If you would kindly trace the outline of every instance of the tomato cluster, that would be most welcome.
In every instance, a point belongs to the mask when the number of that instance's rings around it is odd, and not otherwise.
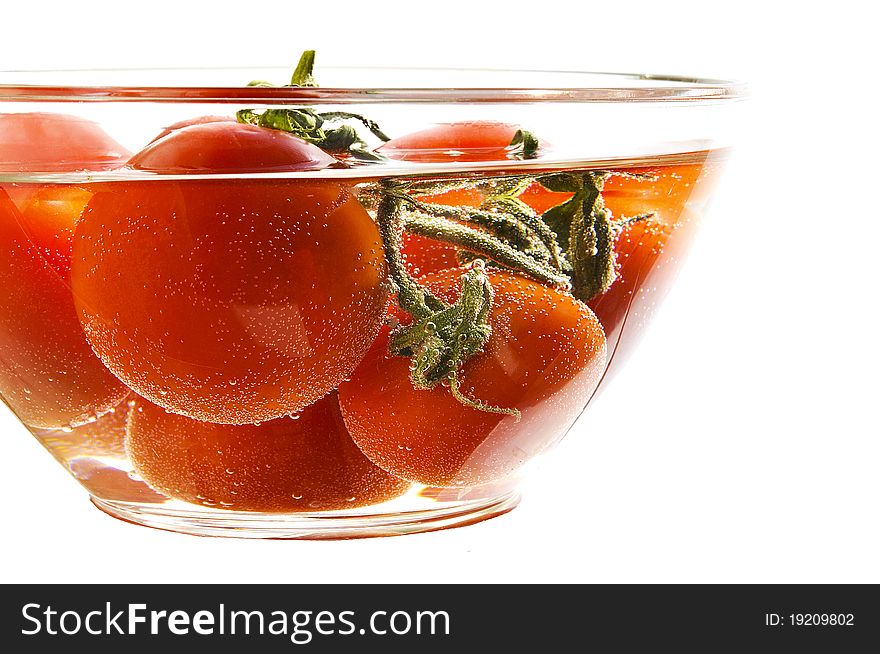
[[[609,345],[609,366],[612,355],[619,366],[630,354],[682,263],[699,224],[698,217],[686,205],[704,201],[713,187],[717,169],[705,160],[700,162],[664,167],[618,169],[605,183],[602,195],[606,205],[616,219],[650,216],[621,230],[616,239],[617,278],[609,290],[589,303],[604,329]],[[391,141],[381,148],[389,157],[421,162],[481,161],[506,159],[517,125],[492,122],[470,122],[438,126]],[[459,248],[421,236],[405,234],[402,251],[410,269],[417,276],[457,267]],[[550,191],[536,181],[518,197],[538,213],[542,213],[566,200],[571,195]],[[477,208],[487,197],[472,188],[423,197],[423,201]]]
[[[109,411],[129,394],[134,398],[123,430],[125,451],[142,480],[164,496],[206,506],[244,511],[295,512],[349,509],[385,501],[406,492],[412,482],[432,486],[472,486],[504,478],[565,433],[596,389],[624,321],[638,306],[640,288],[661,262],[681,218],[681,184],[639,186],[635,179],[610,178],[605,195],[608,206],[622,216],[660,210],[658,217],[629,227],[618,239],[619,282],[588,306],[566,293],[505,270],[486,271],[494,293],[484,348],[462,364],[457,379],[459,393],[483,405],[515,409],[516,415],[482,411],[458,401],[444,384],[417,390],[411,382],[409,357],[389,355],[390,322],[411,320],[393,301],[379,228],[347,182],[311,178],[291,179],[255,174],[321,170],[350,164],[287,132],[236,122],[232,116],[206,116],[174,123],[133,156],[93,124],[67,115],[17,114],[0,117],[0,172],[62,172],[128,169],[147,178],[76,185],[0,185],[0,393],[29,427],[73,428]],[[377,150],[385,157],[417,162],[496,161],[510,158],[516,125],[486,121],[441,125],[389,141]],[[401,249],[410,273],[436,297],[452,305],[460,295],[459,248],[407,233]],[[489,192],[466,188],[418,197],[421,202],[478,208]],[[540,214],[570,197],[533,183],[518,197]]]

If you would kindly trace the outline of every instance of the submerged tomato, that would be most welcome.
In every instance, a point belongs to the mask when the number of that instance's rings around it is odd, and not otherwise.
[[[430,390],[414,390],[409,377],[410,359],[388,355],[388,331],[384,331],[349,381],[340,385],[339,395],[343,416],[354,440],[372,462],[402,478],[431,486],[464,486],[484,483],[507,476],[565,432],[587,403],[598,382],[605,364],[605,338],[597,319],[587,307],[570,296],[513,274],[497,271],[487,271],[495,294],[490,320],[492,333],[484,350],[470,359],[460,371],[461,389],[465,395],[491,405],[520,409],[523,418],[518,424],[513,416],[483,412],[460,404],[443,385]],[[456,298],[461,270],[449,270],[425,278],[427,288],[449,302]]]
[[[32,427],[51,428],[77,426],[114,406],[128,392],[94,356],[83,334],[74,306],[69,285],[69,270],[74,226],[91,194],[88,189],[66,184],[6,184],[0,185],[0,394],[23,421]],[[0,172],[104,170],[123,163],[128,153],[95,124],[72,116],[48,114],[0,114]]]
[[[653,179],[636,179],[622,175],[612,175],[606,180],[602,194],[606,204],[616,217],[631,216],[655,212],[655,221],[665,224],[674,225],[687,202],[705,199],[711,189],[714,176],[714,165],[702,161],[694,164],[619,169],[614,172],[653,176]]]
[[[80,317],[92,346],[106,366],[139,395],[176,413],[217,423],[242,424],[268,420],[299,411],[331,390],[355,368],[377,334],[386,305],[384,256],[377,226],[345,186],[330,181],[242,180],[129,181],[98,191],[84,212],[75,234],[72,282]],[[191,133],[203,150],[197,160],[214,162],[216,173],[253,168],[302,150],[302,158],[288,162],[292,170],[320,158],[312,146],[284,133],[230,123],[186,127],[157,142],[133,159],[141,166],[163,161],[175,168],[174,152],[181,152],[181,165],[191,166],[196,146],[184,137]],[[246,132],[249,139],[265,134],[263,145],[233,150],[227,134],[218,138],[214,152],[204,130]]]
[[[136,472],[154,489],[172,498],[223,509],[247,511],[296,512],[349,509],[379,503],[404,493],[409,484],[376,467],[355,446],[346,430],[334,393],[309,406],[296,416],[281,418],[258,425],[221,425],[202,422],[170,413],[144,400],[137,400],[129,418],[126,447]]]

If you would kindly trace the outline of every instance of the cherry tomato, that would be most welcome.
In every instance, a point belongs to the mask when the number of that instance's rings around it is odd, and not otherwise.
[[[69,285],[69,269],[74,225],[92,193],[85,188],[66,184],[0,183],[0,393],[23,422],[33,427],[52,428],[77,426],[110,409],[128,392],[96,358],[86,340],[75,311]],[[73,172],[84,169],[103,170],[122,164],[129,154],[95,124],[73,116],[35,113],[0,115],[0,172]]]
[[[0,172],[46,172],[59,173],[79,171],[100,171],[114,169],[124,164],[130,153],[102,130],[96,123],[72,115],[45,113],[17,113],[13,114],[0,114]]]
[[[714,180],[714,166],[701,164],[635,169],[626,172],[653,174],[658,179],[651,181],[614,176],[607,180],[603,194],[607,206],[616,218],[635,216],[655,211],[654,217],[630,226],[619,234],[615,246],[618,264],[618,277],[606,293],[588,302],[605,329],[609,345],[609,366],[614,360],[616,369],[627,359],[637,344],[645,327],[670,287],[685,257],[699,224],[698,214],[686,208],[689,201],[700,201],[706,197]]]
[[[221,179],[134,181],[115,184],[95,193],[75,231],[72,284],[81,321],[93,348],[109,369],[138,394],[173,412],[209,422],[239,424],[263,421],[299,411],[331,390],[355,368],[377,334],[386,307],[385,267],[379,232],[374,222],[345,186],[330,181]],[[217,123],[183,128],[152,145],[133,159],[140,165],[154,166],[160,160],[177,169],[173,153],[180,151],[184,167],[192,168],[193,161],[211,161],[215,171],[243,170],[290,157],[300,148],[303,155],[287,162],[292,170],[320,159],[312,146],[285,133],[232,123]],[[247,135],[248,148],[232,148],[226,131]],[[221,134],[214,152],[205,131]]]
[[[311,405],[295,416],[277,419],[258,425],[221,425],[202,422],[170,413],[144,400],[137,400],[129,421],[126,445],[136,472],[154,489],[170,497],[215,508],[246,511],[291,512],[350,509],[382,502],[404,493],[409,485],[373,465],[352,442],[340,414],[336,394],[332,394]]]
[[[174,130],[166,136],[149,144],[131,158],[128,165],[135,169],[167,174],[192,174],[270,172],[283,172],[321,169],[337,163],[334,158],[320,149],[286,132],[228,121],[195,124]]]
[[[483,351],[471,358],[460,371],[461,391],[467,396],[495,406],[520,409],[523,418],[517,423],[514,416],[483,412],[460,404],[442,384],[430,390],[414,390],[409,377],[410,359],[388,355],[388,330],[384,331],[350,379],[339,387],[340,406],[350,433],[365,455],[380,467],[400,477],[430,486],[465,486],[481,484],[507,476],[550,443],[561,438],[586,405],[599,380],[605,364],[605,337],[592,311],[571,296],[510,273],[487,270],[495,295],[490,320],[492,334]],[[449,302],[456,299],[462,270],[442,271],[423,280],[430,290]]]
[[[427,129],[392,139],[377,149],[387,157],[398,160],[433,163],[444,161],[496,161],[508,159],[509,147],[519,127],[515,125],[492,121],[465,121],[447,124],[440,124]]]

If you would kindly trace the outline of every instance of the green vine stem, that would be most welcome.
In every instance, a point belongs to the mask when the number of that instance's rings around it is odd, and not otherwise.
[[[537,213],[519,198],[511,194],[491,196],[485,200],[481,206],[493,209],[502,214],[507,214],[528,228],[533,235],[537,238],[550,257],[549,261],[555,269],[561,271],[565,269],[564,256],[561,251],[555,234]]]
[[[554,255],[544,242],[537,236],[527,223],[508,213],[501,211],[486,211],[465,207],[444,205],[424,202],[405,195],[405,201],[413,211],[428,216],[472,223],[502,240],[502,245],[506,242],[520,252],[531,257],[539,264],[547,264],[553,260]],[[554,241],[552,245],[554,250],[559,250]],[[455,245],[461,245],[456,240]],[[557,265],[556,270],[562,270]]]
[[[397,327],[392,333],[388,349],[392,354],[411,358],[410,381],[418,389],[433,388],[441,382],[459,402],[477,410],[520,416],[518,410],[492,406],[462,394],[458,378],[460,367],[485,345],[491,331],[487,320],[492,306],[492,288],[484,272],[485,262],[523,274],[551,286],[571,291],[575,298],[585,302],[607,291],[617,277],[615,243],[620,232],[654,214],[615,219],[604,203],[602,194],[606,180],[614,173],[606,171],[588,171],[576,173],[555,173],[462,180],[382,181],[377,191],[365,193],[364,204],[376,210],[386,258],[400,308],[412,317],[411,324]],[[459,248],[459,259],[471,266],[462,276],[462,291],[457,301],[451,306],[433,295],[409,274],[401,253],[404,231]],[[540,215],[518,197],[537,181],[550,190],[569,193],[569,198]],[[478,190],[486,196],[479,207],[442,204],[425,199],[450,190],[464,188]],[[649,176],[626,173],[627,177],[650,180]]]
[[[414,388],[433,388],[441,382],[459,402],[478,410],[519,415],[516,409],[497,408],[462,394],[457,376],[461,366],[483,347],[490,333],[488,318],[492,302],[492,290],[484,271],[485,262],[512,270],[549,285],[571,291],[575,297],[585,302],[607,291],[618,275],[614,244],[620,232],[654,214],[614,219],[602,196],[605,182],[612,173],[605,171],[588,171],[580,173],[557,173],[535,176],[507,176],[489,180],[393,182],[386,180],[380,186],[376,212],[390,273],[397,291],[399,306],[412,317],[412,324],[396,327],[389,344],[390,353],[411,358],[410,375]],[[471,265],[462,277],[462,292],[454,305],[446,304],[418,283],[407,270],[400,251],[404,231],[460,248],[460,260]],[[571,197],[540,215],[518,197],[536,180],[550,190],[570,193]],[[487,195],[479,207],[445,205],[424,199],[452,189],[478,189]],[[646,176],[626,174],[641,180]]]
[[[446,304],[431,294],[414,280],[407,270],[401,254],[402,238],[405,226],[400,199],[390,192],[385,192],[382,196],[376,212],[379,229],[390,277],[396,288],[399,307],[417,320],[425,320],[435,312],[446,308]],[[391,183],[383,180],[383,189],[389,188]]]
[[[292,75],[290,85],[294,87],[317,87],[313,72],[316,52],[313,50],[305,50],[302,54],[298,63]]]
[[[615,220],[605,205],[602,193],[606,180],[613,174],[606,171],[588,171],[580,174],[566,173],[556,174],[540,177],[539,181],[549,190],[571,192],[571,198],[545,212],[542,217],[543,221],[554,233],[570,265],[572,295],[585,303],[606,292],[617,278],[617,266],[615,244],[618,234],[629,226],[653,216],[647,214]],[[623,173],[628,177],[636,179],[652,179],[648,176]]]
[[[407,231],[468,250],[498,263],[505,267],[515,270],[551,286],[567,290],[571,285],[568,277],[564,274],[537,262],[532,258],[497,238],[481,230],[475,229],[463,224],[431,216],[427,216],[416,213],[407,213],[405,219],[405,227]]]
[[[376,122],[360,114],[350,112],[336,111],[330,112],[322,112],[317,115],[326,121],[341,120],[356,120],[360,122],[380,140],[386,143],[391,138],[385,134]]]

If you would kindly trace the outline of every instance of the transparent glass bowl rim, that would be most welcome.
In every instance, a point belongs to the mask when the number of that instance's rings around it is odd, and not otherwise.
[[[416,75],[422,79],[439,74],[459,74],[463,77],[477,73],[552,79],[554,84],[507,87],[463,86],[448,87],[291,87],[106,85],[99,83],[80,84],[78,80],[100,80],[101,76],[126,74],[134,81],[138,76],[205,71],[240,71],[242,80],[255,78],[254,72],[278,71],[276,79],[286,79],[290,73],[289,68],[272,67],[260,68],[251,67],[140,69],[34,70],[0,71],[0,102],[84,102],[119,101],[286,104],[293,102],[300,104],[355,104],[386,102],[403,103],[571,103],[696,102],[738,100],[746,95],[746,86],[742,82],[684,76],[576,71],[480,69],[476,68],[330,67],[320,69],[331,71],[379,72]],[[30,83],[33,78],[72,78],[77,84]],[[560,86],[558,81],[561,77],[570,82]]]

